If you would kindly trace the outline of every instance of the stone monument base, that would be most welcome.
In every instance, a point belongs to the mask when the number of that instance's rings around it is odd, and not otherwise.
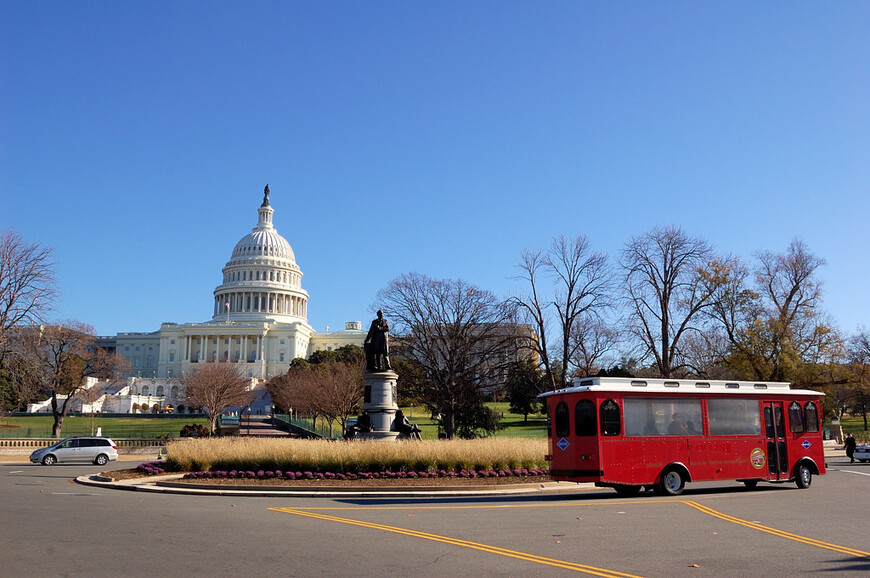
[[[362,410],[367,413],[372,427],[371,431],[361,431],[355,436],[360,439],[384,441],[394,441],[400,432],[393,430],[396,412],[398,408],[396,401],[396,383],[398,376],[395,372],[388,370],[384,371],[367,371],[364,376],[365,389]]]
[[[372,431],[370,432],[361,432],[357,434],[354,439],[379,441],[395,441],[400,432],[388,431]]]

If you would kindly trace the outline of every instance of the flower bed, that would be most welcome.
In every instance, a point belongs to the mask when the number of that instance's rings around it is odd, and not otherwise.
[[[453,470],[425,471],[400,471],[396,472],[388,470],[376,472],[358,472],[352,473],[332,472],[294,471],[284,472],[280,470],[259,470],[255,472],[250,470],[225,470],[191,472],[184,475],[182,479],[191,480],[220,480],[224,479],[235,480],[284,480],[291,481],[300,480],[346,481],[369,480],[411,480],[432,478],[451,479],[514,478],[524,479],[549,475],[549,471],[538,469],[523,469],[509,470],[469,470],[463,469],[457,472]]]
[[[167,472],[164,467],[164,462],[161,462],[151,462],[143,463],[136,467],[136,471],[146,476],[163,474]]]

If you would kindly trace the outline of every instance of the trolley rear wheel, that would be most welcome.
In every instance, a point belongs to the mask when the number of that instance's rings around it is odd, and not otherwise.
[[[685,486],[685,475],[678,467],[670,467],[663,472],[660,485],[661,493],[667,495],[676,496],[681,494]]]

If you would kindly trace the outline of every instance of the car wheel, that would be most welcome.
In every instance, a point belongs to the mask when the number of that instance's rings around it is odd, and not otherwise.
[[[641,492],[642,486],[622,484],[614,485],[614,490],[622,497],[635,497]]]
[[[108,461],[108,457],[104,454],[99,454],[95,459],[94,463],[97,465],[101,466],[105,465]]]
[[[808,465],[804,463],[798,465],[796,473],[796,485],[800,488],[804,489],[810,487],[812,482],[812,472]]]
[[[680,469],[676,468],[668,468],[663,472],[660,486],[662,495],[663,494],[674,496],[680,495],[684,489],[685,483],[684,475]]]
[[[42,460],[42,464],[48,466],[50,466],[56,463],[56,457],[50,454],[45,456]]]
[[[758,480],[743,480],[742,482],[746,487],[748,489],[754,489],[757,485],[758,484]]]

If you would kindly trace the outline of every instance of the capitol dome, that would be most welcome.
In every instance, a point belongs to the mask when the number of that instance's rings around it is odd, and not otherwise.
[[[286,323],[301,322],[306,324],[308,295],[301,285],[302,273],[295,261],[295,255],[288,241],[277,232],[272,222],[273,211],[269,202],[269,185],[264,189],[264,200],[258,210],[258,222],[256,227],[235,245],[230,259],[223,269],[223,283],[214,290],[214,321],[272,321]]]

